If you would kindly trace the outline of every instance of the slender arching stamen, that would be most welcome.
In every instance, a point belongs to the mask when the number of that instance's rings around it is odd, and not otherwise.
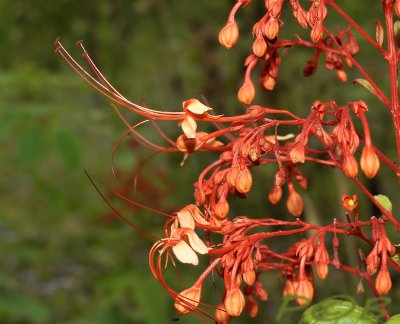
[[[137,140],[144,146],[149,147],[147,148],[153,149],[159,151],[164,151],[168,150],[168,148],[160,146],[154,143],[147,139],[135,130],[132,125],[130,125],[128,121],[126,119],[121,113],[116,105],[112,103],[112,106],[123,123],[129,128],[131,132],[135,134],[138,138]],[[151,121],[151,120],[147,119],[146,122]],[[140,124],[136,124],[134,127],[138,126]]]
[[[83,51],[83,57],[87,60],[89,65],[106,88],[108,88],[110,92],[111,93],[115,96],[122,100],[130,105],[136,106],[140,105],[135,104],[130,101],[119,92],[116,89],[105,77],[97,67],[93,60],[91,58],[89,54],[84,47],[82,41],[78,42],[78,43],[81,47]],[[143,111],[144,110],[150,113],[164,113],[168,115],[182,115],[185,113],[181,112],[167,112],[159,111],[140,106]]]
[[[58,46],[55,51],[56,53],[60,54],[65,61],[73,68],[75,72],[89,84],[98,91],[108,98],[117,103],[125,107],[130,109],[139,114],[145,116],[149,118],[158,119],[180,120],[184,118],[185,114],[184,112],[166,112],[149,109],[136,104],[129,101],[115,93],[110,91],[110,89],[105,86],[91,75],[78,63],[76,61],[62,45],[60,41],[57,41]]]

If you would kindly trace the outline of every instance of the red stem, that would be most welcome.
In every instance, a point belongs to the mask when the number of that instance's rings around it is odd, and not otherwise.
[[[389,70],[390,90],[391,103],[390,104],[390,109],[394,125],[395,136],[396,140],[398,157],[398,162],[400,162],[400,109],[399,105],[398,82],[398,59],[396,47],[396,42],[394,33],[393,10],[393,0],[385,0],[382,1],[385,19],[387,36],[388,50],[387,55],[385,55],[385,58],[388,63]]]

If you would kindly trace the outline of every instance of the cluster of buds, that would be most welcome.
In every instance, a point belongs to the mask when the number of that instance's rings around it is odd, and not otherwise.
[[[367,272],[370,276],[376,273],[380,263],[381,267],[376,278],[375,285],[376,291],[381,295],[386,295],[390,290],[392,286],[391,278],[387,266],[388,258],[396,253],[396,249],[391,242],[387,236],[383,225],[378,219],[374,218],[372,220],[372,234],[375,244],[372,250],[365,260],[367,267]]]
[[[260,84],[261,88],[267,91],[271,91],[275,88],[276,82],[278,75],[279,70],[279,66],[281,63],[281,58],[277,50],[272,47],[268,52],[261,72],[260,79]]]
[[[358,43],[356,39],[349,28],[343,32],[339,30],[334,39],[326,39],[323,44],[332,50],[326,51],[325,65],[326,69],[332,71],[332,70],[336,71],[337,78],[343,82],[347,81],[347,74],[344,68],[343,60],[341,56],[344,56],[344,59],[348,67],[352,67],[353,64],[352,57],[359,52],[359,47]]]

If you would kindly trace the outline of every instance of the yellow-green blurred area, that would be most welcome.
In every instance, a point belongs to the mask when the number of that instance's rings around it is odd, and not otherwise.
[[[195,98],[206,100],[216,113],[230,115],[244,111],[235,98],[243,78],[243,60],[251,52],[251,24],[263,16],[263,1],[256,0],[237,15],[241,38],[232,50],[221,49],[217,41],[218,30],[224,25],[233,1],[146,0],[84,1],[22,1],[0,0],[0,243],[0,323],[173,323],[199,323],[195,316],[178,317],[173,308],[172,300],[151,275],[148,265],[148,252],[154,242],[120,221],[102,199],[86,175],[86,171],[110,201],[125,217],[148,233],[160,237],[165,217],[140,208],[133,208],[109,194],[109,189],[124,186],[128,197],[147,206],[171,213],[193,202],[193,184],[200,171],[218,156],[214,153],[191,156],[181,168],[182,154],[157,154],[137,144],[128,136],[121,143],[114,157],[115,179],[112,175],[111,153],[126,129],[108,100],[92,89],[54,52],[53,42],[59,35],[64,45],[79,62],[84,62],[75,41],[83,40],[86,48],[103,73],[125,96],[135,102],[163,110],[180,111],[184,100]],[[396,155],[390,118],[384,106],[364,89],[350,82],[360,74],[349,70],[349,82],[341,84],[333,72],[326,72],[322,59],[316,75],[303,79],[302,68],[315,52],[304,49],[290,49],[284,59],[275,93],[257,92],[256,103],[291,110],[305,117],[314,100],[335,100],[342,105],[348,100],[364,99],[370,107],[371,130],[376,142],[393,161]],[[329,168],[310,165],[301,168],[309,178],[309,190],[301,191],[305,199],[305,220],[319,224],[329,224],[335,218],[345,221],[340,202],[342,193],[361,193],[339,173]],[[266,201],[277,166],[266,166],[254,171],[254,187],[247,200],[231,199],[231,217],[240,216],[293,219],[286,210],[284,200],[276,207]],[[371,294],[367,286],[363,295],[355,295],[358,279],[332,269],[327,280],[317,282],[316,300],[338,293],[353,295],[362,305]],[[272,323],[282,302],[281,295],[283,280],[272,273],[264,276],[263,282],[270,295],[269,302],[260,302],[260,317],[253,321],[245,315],[232,323]],[[371,36],[375,33],[374,15],[379,12],[379,1],[370,0],[366,6],[354,1],[340,1]],[[360,60],[387,94],[387,67],[376,51],[361,42]],[[393,200],[395,214],[400,206],[396,199],[398,185],[387,168],[383,167],[380,177],[372,182],[362,178],[374,194],[383,193]],[[166,276],[173,287],[179,291],[179,275],[187,288],[207,264],[207,258],[202,258],[200,266],[179,266],[180,274],[169,271]],[[343,263],[358,266],[357,240],[341,238],[340,256]],[[205,301],[216,305],[221,299],[221,280],[215,276],[206,282]],[[286,22],[281,35],[292,35],[293,27],[301,37],[308,38],[308,32],[295,24],[287,8],[283,14]],[[148,122],[138,128],[142,135],[161,145],[168,145]],[[180,133],[177,122],[158,124],[173,141]],[[282,251],[301,236],[270,241],[271,248]],[[365,199],[361,199],[362,216],[366,219],[377,212]],[[297,310],[285,315],[282,321],[296,323],[302,312]],[[143,119],[121,108],[123,115],[133,125]],[[394,277],[391,298],[399,298],[398,279]],[[339,17],[332,12],[327,25],[336,26]],[[200,124],[198,129],[211,131],[214,127]]]

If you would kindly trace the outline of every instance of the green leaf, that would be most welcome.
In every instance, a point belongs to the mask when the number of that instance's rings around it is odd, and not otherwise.
[[[382,101],[382,100],[376,91],[370,83],[370,82],[365,79],[361,78],[358,78],[353,81],[353,84],[358,84],[364,87],[365,88],[375,96]]]
[[[358,323],[367,324],[374,324],[379,323],[379,319],[374,315],[352,301],[339,299],[333,297],[324,300],[308,308],[303,314],[299,324],[329,324],[333,323],[338,324],[360,324]]]
[[[374,197],[382,206],[384,208],[388,211],[391,212],[392,210],[392,204],[390,200],[387,196],[380,194],[379,195],[375,195]]]
[[[384,323],[387,324],[396,324],[400,323],[400,314],[397,314],[391,317],[390,318],[389,320]]]

